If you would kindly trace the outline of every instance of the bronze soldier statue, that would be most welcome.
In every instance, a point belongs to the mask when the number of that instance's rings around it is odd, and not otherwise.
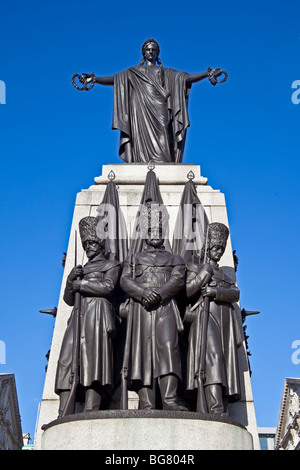
[[[184,321],[191,323],[189,335],[189,340],[187,364],[187,390],[199,389],[204,382],[204,399],[206,403],[206,413],[227,414],[227,407],[228,401],[235,401],[240,399],[240,387],[237,348],[242,344],[242,336],[234,308],[232,304],[239,300],[239,291],[232,280],[222,271],[218,264],[225,250],[229,232],[227,227],[220,223],[211,223],[208,227],[202,252],[200,262],[190,261],[187,265],[187,278],[186,287],[187,295],[193,306],[186,311]],[[197,402],[197,412],[203,410]],[[197,394],[197,401],[201,400],[201,395]],[[207,314],[207,321],[205,327],[205,314]]]
[[[99,410],[102,398],[109,399],[113,391],[113,352],[112,339],[115,329],[114,315],[112,308],[112,296],[120,277],[120,262],[113,260],[108,260],[104,255],[105,240],[100,240],[97,235],[97,225],[100,219],[96,217],[85,217],[79,221],[79,227],[82,244],[87,256],[88,260],[84,267],[80,265],[74,267],[68,276],[64,294],[64,300],[69,306],[74,306],[76,295],[80,296],[79,361],[78,367],[79,373],[79,381],[76,393],[76,401],[84,401],[84,411],[92,411]],[[59,417],[64,415],[64,410],[70,394],[71,386],[70,380],[75,338],[74,333],[76,327],[75,312],[75,307],[73,308],[64,337],[58,362],[55,385],[55,392],[60,396]]]
[[[162,232],[162,224],[159,220],[159,204],[148,202],[147,207],[147,220],[141,221],[141,225],[147,233],[146,246],[144,250],[133,255],[132,263],[129,257],[125,263],[120,282],[121,288],[129,295],[132,301],[129,307],[132,311],[131,345],[128,367],[128,388],[137,392],[139,397],[139,408],[145,410],[160,408],[156,399],[156,386],[159,389],[163,410],[179,410],[186,409],[177,402],[177,387],[182,374],[178,337],[179,332],[183,331],[183,324],[174,297],[183,287],[185,283],[185,264],[181,256],[175,256],[165,250]]]

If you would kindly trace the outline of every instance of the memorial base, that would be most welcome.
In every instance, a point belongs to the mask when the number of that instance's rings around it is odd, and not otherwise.
[[[44,432],[42,438],[42,450],[109,450],[119,451],[128,450],[132,451],[139,450],[239,450],[253,450],[253,440],[251,435],[244,426],[228,418],[191,412],[174,412],[153,410],[149,411],[131,410],[126,411],[115,410],[84,413],[72,415],[55,420],[43,427]]]
[[[54,391],[55,378],[59,353],[72,308],[64,302],[63,297],[67,277],[74,265],[75,253],[75,232],[81,219],[89,215],[96,216],[99,205],[102,201],[108,184],[112,179],[117,186],[120,208],[124,216],[129,236],[131,236],[140,204],[149,167],[143,164],[111,164],[102,166],[102,174],[96,177],[93,185],[79,192],[76,200],[58,306],[49,360],[34,442],[34,449],[118,449],[123,450],[144,449],[252,449],[252,438],[254,450],[260,449],[245,341],[238,350],[241,388],[241,401],[229,404],[229,414],[232,421],[193,418],[191,412],[174,417],[166,416],[161,413],[148,415],[136,410],[138,406],[138,396],[133,392],[134,398],[129,391],[129,412],[137,412],[138,414],[124,414],[119,409],[119,400],[107,415],[103,410],[95,416],[75,415],[63,421],[56,420],[59,406],[59,398]],[[210,222],[220,222],[229,227],[224,193],[207,185],[207,179],[201,175],[200,166],[195,164],[161,164],[154,167],[162,198],[169,214],[170,244],[173,239],[174,229],[185,184],[191,177],[197,188],[197,194]],[[230,235],[220,265],[229,277],[235,280],[235,270]],[[78,263],[84,265],[87,260],[81,244],[79,242],[76,250]],[[236,303],[237,318],[242,332],[243,327],[240,309]]]

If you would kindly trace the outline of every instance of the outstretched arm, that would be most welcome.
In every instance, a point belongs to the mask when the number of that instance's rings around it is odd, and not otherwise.
[[[188,74],[187,81],[186,79],[187,84],[192,84],[202,80],[208,77],[208,72],[204,72],[202,73]]]
[[[114,77],[112,76],[99,77],[95,77],[91,74],[83,73],[85,74],[82,74],[84,77],[85,82],[88,83],[92,82],[94,79],[94,83],[95,83],[108,86],[113,86],[114,84]],[[80,78],[79,80],[81,81]]]
[[[114,77],[112,76],[107,76],[103,77],[96,77],[95,79],[95,83],[102,84],[100,85],[113,86],[114,84]]]
[[[202,73],[188,74],[188,76],[186,80],[187,84],[190,85],[206,78],[210,78],[209,79],[213,85],[214,84],[218,83],[216,80],[217,77],[221,76],[224,72],[220,70],[220,68],[215,69],[211,69],[209,67],[207,71]]]

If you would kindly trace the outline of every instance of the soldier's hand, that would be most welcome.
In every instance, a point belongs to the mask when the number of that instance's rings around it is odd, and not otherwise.
[[[81,280],[74,280],[73,283],[73,290],[74,292],[78,292],[80,290],[81,284]]]
[[[153,303],[160,302],[161,298],[158,292],[154,291],[156,290],[147,289],[148,292],[144,293],[143,296],[147,302],[151,302]]]
[[[84,274],[83,271],[83,267],[80,265],[78,265],[72,269],[69,275],[69,280],[72,281],[73,281],[79,278],[80,279],[82,279]]]
[[[217,293],[217,292],[216,288],[208,286],[206,286],[201,289],[201,293],[203,297],[208,297],[212,298],[216,297]]]
[[[159,303],[161,299],[160,295],[159,294],[155,292],[150,292],[152,293],[147,296],[147,301],[150,302],[155,303]]]
[[[151,310],[151,305],[144,299],[142,299],[142,303],[143,307],[147,310]]]
[[[154,290],[150,289],[151,288],[146,288],[143,293],[143,305],[144,305],[146,309],[153,309],[158,307],[161,301],[161,298],[159,293]]]
[[[153,290],[149,288],[145,288],[142,295],[142,298],[146,300],[147,299],[150,294],[151,296],[152,291]]]

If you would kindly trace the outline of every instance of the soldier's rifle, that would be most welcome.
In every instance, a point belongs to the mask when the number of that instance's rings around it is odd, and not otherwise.
[[[79,291],[75,291],[75,299],[73,311],[73,340],[72,357],[71,370],[70,381],[71,387],[70,392],[63,411],[62,416],[70,415],[75,413],[76,399],[77,388],[79,383],[80,377],[79,367],[80,359],[80,328],[81,330],[80,321],[81,295]],[[77,265],[77,231],[75,231],[75,268]],[[76,279],[81,279],[78,275]]]
[[[200,306],[198,317],[198,327],[202,331],[198,332],[197,351],[198,352],[197,357],[199,357],[199,365],[198,369],[196,373],[196,378],[198,387],[197,390],[197,400],[196,411],[206,414],[208,413],[207,402],[206,403],[205,391],[204,387],[206,379],[206,372],[205,374],[206,365],[207,334],[209,317],[209,304],[210,300],[208,296],[204,296],[204,301],[201,295],[199,299],[196,303],[191,309],[193,312],[203,301],[202,310]],[[207,253],[209,245],[209,231],[207,226],[205,250],[204,261],[206,264],[207,260]]]
[[[126,337],[124,350],[123,361],[121,372],[121,392],[120,409],[124,410],[128,410],[128,375],[129,361],[131,345],[132,328],[133,318],[133,300],[131,297],[128,304],[127,320],[126,329]],[[135,265],[133,261],[133,253],[131,256],[131,276],[135,281]]]

